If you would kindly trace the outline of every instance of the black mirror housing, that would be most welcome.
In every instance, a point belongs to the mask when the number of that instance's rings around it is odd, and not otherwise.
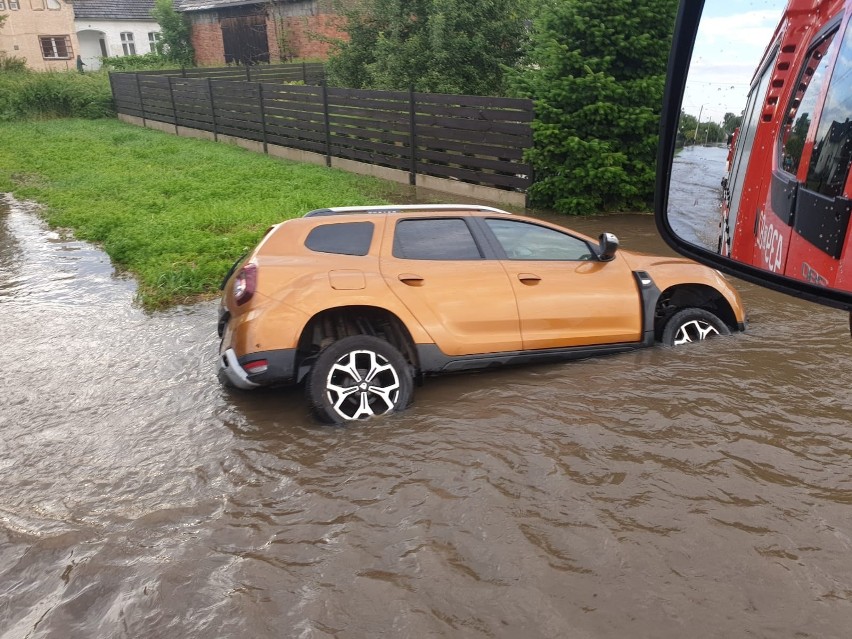
[[[696,48],[705,0],[681,0],[670,54],[660,133],[655,194],[655,218],[659,234],[675,251],[701,263],[743,279],[802,299],[852,311],[852,293],[848,281],[838,278],[846,261],[852,263],[852,251],[841,252],[844,232],[826,224],[840,217],[835,209],[849,205],[848,193],[839,193],[831,203],[834,208],[825,206],[825,197],[816,200],[820,206],[806,206],[810,201],[800,197],[796,220],[781,205],[788,201],[778,195],[788,196],[803,184],[802,172],[773,158],[784,146],[785,117],[801,102],[801,95],[794,94],[798,87],[808,86],[798,79],[807,71],[807,56],[823,55],[819,40],[828,29],[834,28],[838,44],[844,36],[839,18],[828,14],[830,6],[835,13],[844,3],[831,4],[824,1],[784,0],[789,3],[782,16],[813,22],[810,29],[790,28],[788,36],[782,19],[772,40],[768,40],[764,63],[755,61],[755,73],[749,97],[755,115],[749,125],[747,108],[743,112],[743,132],[728,143],[733,159],[727,168],[717,171],[722,182],[721,199],[732,207],[730,219],[720,214],[719,247],[706,245],[684,234],[684,218],[675,218],[669,197],[676,151],[682,109],[695,106],[684,102],[693,54]],[[726,184],[728,168],[737,167],[737,154],[743,149],[739,191],[759,200],[738,208],[736,185]],[[784,233],[785,264],[770,250],[783,244],[764,241],[775,228]],[[778,73],[787,73],[789,81],[760,83],[761,76],[771,79]],[[730,233],[738,232],[739,250],[730,248]],[[817,127],[822,112],[810,108],[812,121]],[[749,155],[745,152],[750,144],[763,151]],[[760,249],[766,249],[772,258],[759,259]],[[832,75],[827,72],[825,86],[832,88]],[[696,136],[692,149],[705,146]],[[739,113],[739,103],[729,107],[731,113]],[[717,0],[714,7],[728,7],[724,0]],[[852,237],[852,222],[845,236]],[[837,71],[841,87],[844,75]],[[687,158],[691,150],[678,152]],[[845,39],[852,40],[852,28]],[[696,107],[699,123],[702,111]],[[826,64],[835,57],[826,55]],[[797,252],[792,247],[806,246]],[[742,107],[748,107],[744,97]]]

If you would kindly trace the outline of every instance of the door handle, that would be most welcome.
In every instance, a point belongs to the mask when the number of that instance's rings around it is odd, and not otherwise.
[[[424,282],[424,278],[418,275],[410,273],[403,273],[398,275],[399,281],[410,286],[422,286]]]
[[[541,281],[541,277],[531,273],[518,273],[517,278],[523,283],[529,285],[534,285]]]

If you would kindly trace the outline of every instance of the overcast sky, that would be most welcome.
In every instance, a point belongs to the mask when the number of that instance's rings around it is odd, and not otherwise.
[[[749,86],[756,69],[782,15],[787,0],[706,0],[705,7],[696,42],[685,92],[683,107],[687,113],[697,116],[702,109],[701,121],[712,120],[720,123],[726,112],[732,112],[739,115],[745,107]]]

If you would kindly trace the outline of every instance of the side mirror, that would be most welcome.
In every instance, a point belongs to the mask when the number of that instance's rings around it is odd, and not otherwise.
[[[745,5],[727,0],[681,0],[669,62],[658,156],[655,213],[658,230],[670,246],[683,255],[746,280],[808,300],[852,311],[852,117],[852,27],[845,8],[851,3],[834,0],[761,0]]]
[[[614,234],[606,232],[601,234],[599,238],[598,259],[601,261],[611,261],[614,257],[619,247],[619,240]]]

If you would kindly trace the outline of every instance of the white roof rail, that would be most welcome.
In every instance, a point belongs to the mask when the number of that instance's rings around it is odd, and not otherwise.
[[[308,217],[352,213],[385,213],[405,211],[418,212],[453,211],[472,211],[505,214],[511,214],[507,211],[488,206],[457,204],[432,204],[394,205],[385,205],[340,207],[334,207],[312,210],[303,216]]]

